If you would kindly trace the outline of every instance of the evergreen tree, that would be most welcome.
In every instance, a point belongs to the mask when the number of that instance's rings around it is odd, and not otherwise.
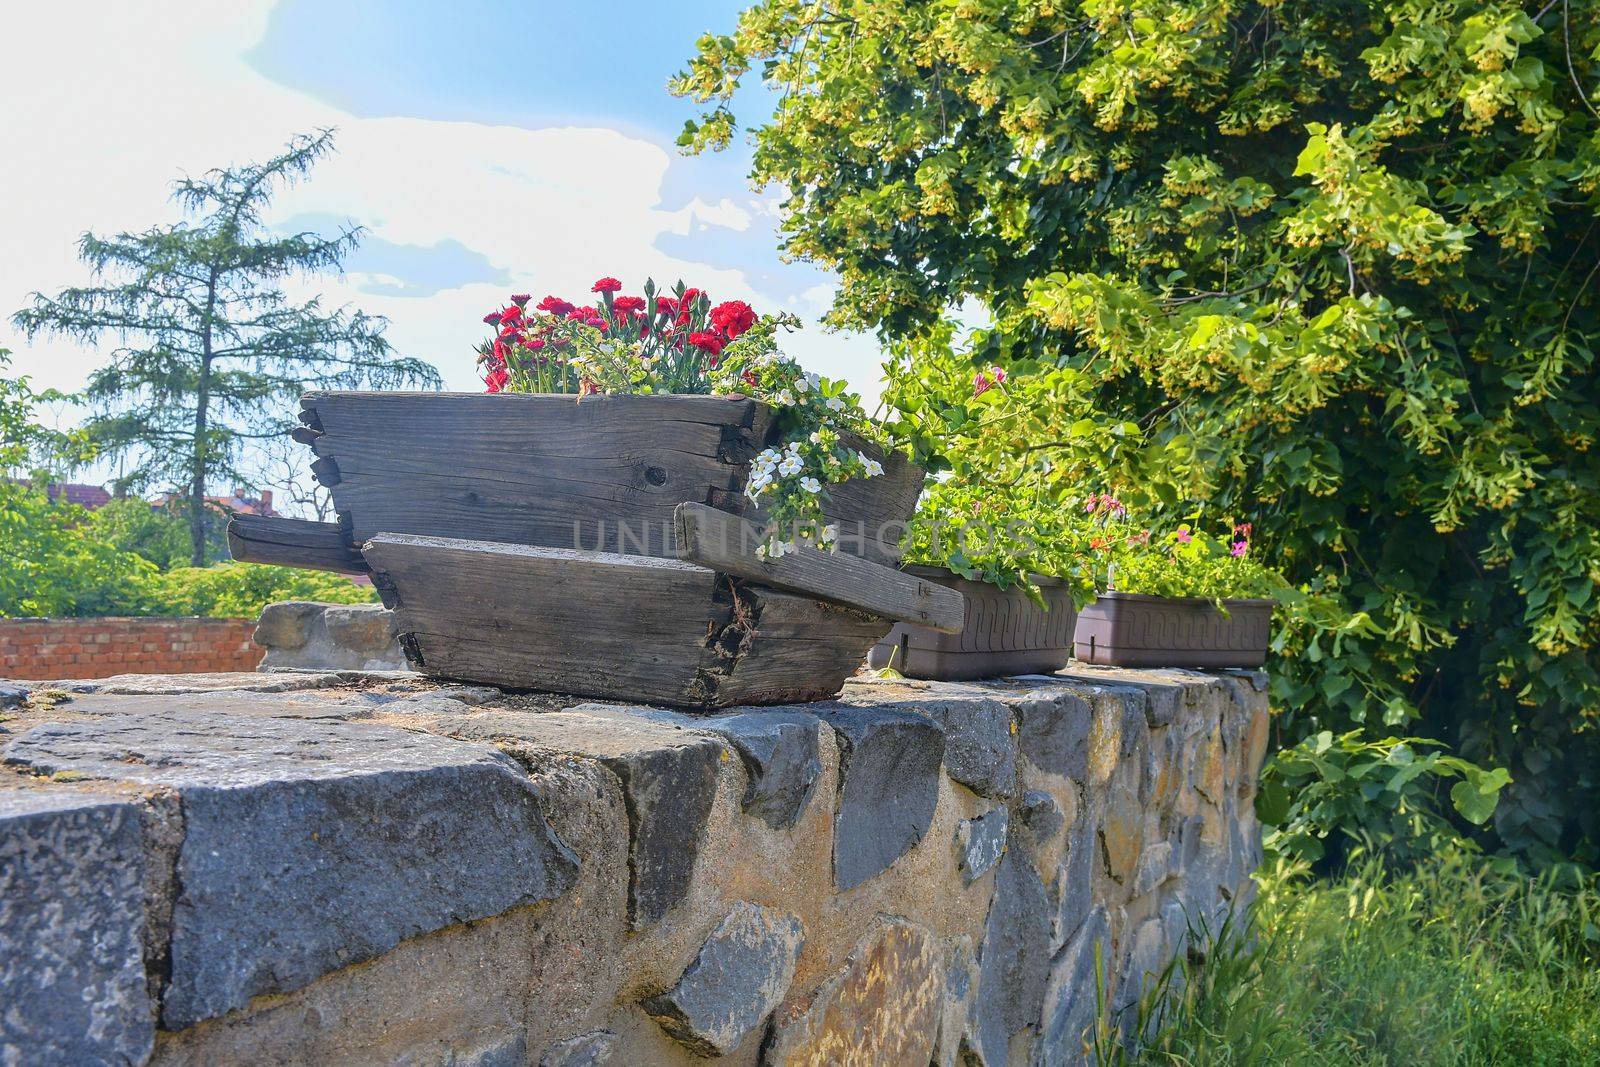
[[[203,565],[211,516],[205,501],[207,485],[246,479],[239,467],[248,443],[285,434],[292,423],[289,404],[307,389],[440,385],[436,370],[423,361],[395,356],[382,335],[386,319],[346,308],[328,309],[316,298],[296,303],[281,288],[287,279],[337,270],[362,237],[361,228],[347,228],[331,238],[310,232],[282,236],[265,230],[261,217],[277,189],[302,177],[333,147],[333,130],[295,137],[282,154],[264,162],[216,170],[176,182],[174,198],[186,213],[183,222],[105,238],[87,232],[79,241],[80,256],[90,268],[94,285],[66,289],[51,298],[39,293],[12,321],[30,338],[48,332],[91,343],[110,333],[120,342],[109,364],[91,374],[85,396],[96,408],[86,427],[104,456],[125,461],[122,487],[140,488],[160,481],[180,488],[185,495],[193,564]]]

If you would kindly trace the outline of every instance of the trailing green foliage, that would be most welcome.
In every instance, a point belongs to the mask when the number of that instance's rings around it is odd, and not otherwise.
[[[1283,864],[1264,877],[1251,926],[1204,954],[1182,960],[1149,987],[1136,1015],[1155,1035],[1136,1056],[1117,1045],[1113,1019],[1096,1035],[1103,1062],[1194,1067],[1297,1064],[1351,1067],[1518,1064],[1580,1067],[1600,1062],[1600,894],[1592,883],[1578,887],[1552,871],[1538,878],[1463,853],[1446,852],[1401,875],[1364,860],[1335,882],[1307,881],[1302,865]]]
[[[1378,843],[1395,860],[1415,862],[1446,848],[1475,849],[1442,814],[1438,795],[1444,782],[1451,782],[1448,793],[1452,809],[1472,825],[1482,825],[1495,811],[1499,792],[1510,782],[1503,767],[1488,771],[1441,751],[1438,742],[1425,739],[1389,737],[1374,741],[1364,740],[1360,730],[1337,736],[1324,731],[1280,752],[1265,768],[1255,804],[1256,813],[1269,829],[1263,839],[1267,853],[1312,863],[1322,860],[1331,849],[1340,857],[1364,844]]]
[[[760,0],[727,36],[708,35],[674,88],[709,108],[681,139],[691,150],[728,142],[733,90],[753,71],[781,94],[775,114],[755,129],[754,178],[785,190],[785,248],[837,271],[836,323],[878,330],[894,351],[889,392],[905,437],[981,491],[1066,503],[1091,485],[1177,521],[1253,522],[1262,554],[1305,594],[1282,613],[1272,669],[1280,735],[1423,733],[1514,776],[1492,825],[1502,844],[1540,858],[1600,861],[1600,404],[1593,353],[1600,342],[1600,2],[1458,4],[1449,0],[1062,0]],[[978,380],[997,366],[1010,374],[1002,398]],[[963,337],[957,314],[985,325]]]

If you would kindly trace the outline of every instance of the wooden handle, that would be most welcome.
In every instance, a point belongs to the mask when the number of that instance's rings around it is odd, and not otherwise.
[[[884,618],[916,624],[952,634],[963,628],[965,598],[958,592],[924,579],[848,554],[807,548],[772,560],[755,554],[763,539],[759,528],[741,517],[698,503],[681,503],[674,512],[680,559],[777,588],[852,607]]]
[[[325,570],[357,575],[369,573],[369,567],[356,548],[352,546],[339,524],[289,518],[236,514],[230,518],[227,531],[230,553],[233,560]]]

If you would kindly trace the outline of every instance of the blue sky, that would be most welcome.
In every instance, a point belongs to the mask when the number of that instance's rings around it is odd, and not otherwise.
[[[762,310],[791,310],[814,324],[831,299],[832,279],[809,265],[783,263],[778,256],[776,195],[749,189],[747,145],[717,155],[683,158],[672,143],[694,108],[664,91],[704,31],[732,32],[740,4],[715,0],[660,3],[373,2],[369,0],[148,0],[134,6],[60,0],[0,13],[0,96],[15,105],[17,157],[0,170],[0,221],[18,247],[0,262],[0,311],[18,308],[30,293],[86,280],[72,247],[80,232],[138,229],[176,217],[167,195],[177,175],[270,154],[297,132],[329,124],[339,129],[339,153],[279,200],[268,222],[280,230],[362,224],[370,233],[340,278],[319,280],[305,290],[389,316],[395,347],[437,363],[452,388],[476,388],[471,352],[482,312],[512,290],[582,295],[596,276],[611,273],[629,285],[682,278],[723,298],[746,298]],[[790,352],[821,373],[848,378],[869,397],[877,392],[878,352],[868,338],[821,333],[813,324],[792,344]],[[0,346],[17,349],[16,364],[42,384],[73,390],[106,352],[44,339],[29,345],[0,323]],[[742,117],[770,112],[772,97],[758,86],[738,103]]]

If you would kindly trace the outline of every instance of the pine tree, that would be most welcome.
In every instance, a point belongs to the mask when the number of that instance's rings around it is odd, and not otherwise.
[[[39,295],[12,320],[29,338],[49,332],[92,344],[108,334],[119,341],[109,364],[91,373],[84,397],[95,407],[86,427],[104,457],[124,460],[123,488],[142,488],[158,482],[180,487],[186,501],[194,565],[203,565],[211,514],[205,500],[208,485],[247,478],[239,467],[251,442],[281,436],[292,426],[292,401],[307,389],[439,387],[438,371],[421,360],[397,357],[381,334],[388,320],[350,308],[326,309],[317,298],[296,303],[281,288],[290,279],[337,270],[363,234],[354,226],[328,238],[312,232],[283,235],[267,231],[261,217],[277,189],[302,177],[333,148],[333,130],[295,137],[282,154],[264,162],[216,170],[176,182],[174,197],[186,216],[175,224],[103,238],[87,232],[79,241],[79,257],[89,266],[94,285]]]

